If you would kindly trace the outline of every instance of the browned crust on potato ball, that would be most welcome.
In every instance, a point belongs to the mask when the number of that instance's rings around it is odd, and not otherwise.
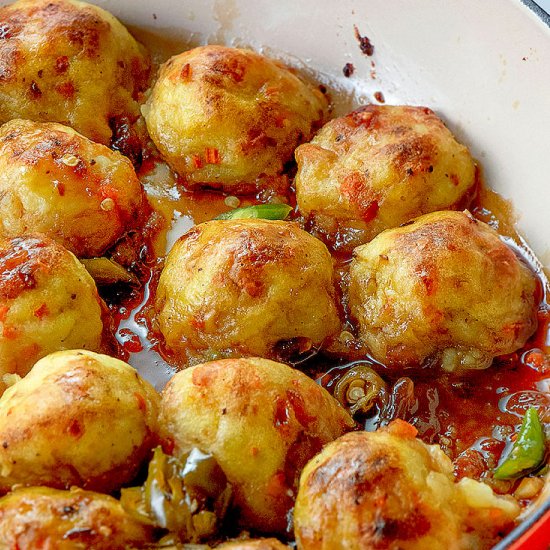
[[[397,226],[421,214],[444,209],[461,209],[468,206],[477,188],[476,166],[466,147],[458,143],[450,132],[432,110],[424,107],[368,105],[326,124],[310,143],[302,145],[295,150],[298,167],[296,179],[297,202],[300,212],[310,221],[313,230],[319,232],[329,243],[351,251],[356,246],[368,241],[385,229]]]
[[[314,346],[319,346],[338,331],[340,323],[336,306],[333,278],[333,261],[325,245],[292,223],[254,219],[237,220],[214,220],[195,227],[177,241],[169,254],[159,282],[155,306],[159,326],[167,345],[179,360],[189,358],[195,362],[202,357],[216,356],[255,355],[275,358],[278,343],[298,338],[305,338]]]
[[[1,122],[20,117],[43,121],[54,121],[68,124],[91,139],[108,145],[112,133],[109,126],[113,118],[123,115],[135,119],[139,116],[138,95],[148,87],[150,64],[147,53],[111,14],[96,6],[72,0],[21,0],[0,9],[1,32],[0,45],[0,118]]]
[[[53,353],[39,361],[27,376],[10,387],[0,399],[0,491],[5,492],[14,484],[39,485],[62,489],[74,486],[109,493],[132,481],[157,441],[157,422],[159,397],[153,387],[141,378],[132,367],[114,358],[81,350]]]
[[[152,529],[128,515],[117,500],[107,495],[81,490],[61,491],[40,487],[19,489],[0,500],[0,540],[10,548],[55,548],[61,550],[69,550],[83,547],[101,550],[122,550],[131,547],[141,547],[147,543],[153,543]]]
[[[416,438],[417,429],[401,420],[397,420],[374,432],[352,432],[327,445],[303,470],[294,515],[296,536],[299,548],[303,550],[384,549],[403,548],[408,550],[488,547],[498,539],[502,531],[510,528],[519,511],[517,503],[507,497],[496,496],[487,485],[473,480],[454,483],[451,461],[437,445],[428,446]]]
[[[128,159],[102,145],[94,143],[68,127],[53,123],[38,123],[21,120],[13,120],[0,127],[0,208],[3,214],[0,224],[0,235],[8,238],[39,232],[46,234],[80,257],[99,257],[120,238],[126,230],[137,227],[148,211],[141,185]]]
[[[105,333],[106,306],[100,298],[94,281],[80,262],[71,253],[55,242],[42,235],[31,235],[10,240],[0,238],[0,392],[6,389],[1,377],[5,374],[15,373],[23,377],[37,360],[49,353],[69,348],[83,348],[100,352],[106,344]]]
[[[291,160],[295,146],[310,139],[326,115],[327,101],[322,94],[280,63],[249,50],[212,45],[191,49],[172,58],[162,66],[159,77],[143,110],[149,132],[164,159],[182,177],[187,187],[212,187],[239,194],[268,190],[284,193],[288,190],[288,179],[284,173],[284,165]]]
[[[488,367],[495,356],[513,352],[523,346],[536,329],[539,292],[535,275],[499,237],[493,229],[466,213],[446,211],[427,214],[402,227],[385,231],[369,243],[356,249],[350,270],[350,309],[358,324],[359,337],[375,359],[395,368],[441,365],[447,370],[461,370]]]
[[[215,361],[192,367],[177,374],[167,385],[162,396],[160,421],[161,435],[177,455],[190,451],[193,446],[213,454],[233,487],[233,503],[239,514],[240,524],[246,528],[255,528],[267,533],[276,532],[284,533],[287,526],[287,513],[292,505],[300,471],[307,461],[321,450],[322,446],[355,425],[347,413],[330,394],[305,375],[283,364],[259,358],[243,358]]]

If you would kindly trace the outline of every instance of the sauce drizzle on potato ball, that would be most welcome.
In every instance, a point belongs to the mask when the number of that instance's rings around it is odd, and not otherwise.
[[[7,492],[13,484],[40,485],[63,489],[73,486],[110,493],[134,479],[156,441],[159,396],[150,384],[141,378],[133,368],[117,359],[83,350],[53,353],[37,362],[29,374],[7,389],[0,399],[0,492]]]
[[[44,236],[38,235],[8,240],[0,239],[0,376],[13,373],[24,376],[37,360],[52,352],[66,349],[83,348],[93,351],[101,351],[104,344],[104,329],[105,305],[99,296],[95,283],[81,263],[71,253],[55,242]],[[5,390],[5,383],[0,380],[0,388]]]
[[[249,50],[210,45],[193,49],[171,58],[161,67],[159,77],[143,110],[149,132],[164,159],[182,178],[189,188],[211,187],[236,194],[253,193],[265,188],[285,193],[288,187],[288,177],[283,173],[284,165],[290,161],[297,145],[311,138],[316,127],[323,121],[329,103],[321,92],[308,84],[281,63],[267,58]]]
[[[168,346],[180,360],[194,362],[201,357],[229,357],[241,355],[256,355],[271,358],[277,358],[277,348],[290,341],[307,341],[308,348],[321,346],[324,341],[337,333],[340,325],[336,303],[333,276],[333,262],[324,244],[290,222],[254,219],[237,220],[215,220],[196,226],[177,241],[168,256],[159,281],[155,305],[159,327]]]
[[[40,232],[52,238],[80,257],[100,256],[118,240],[128,228],[137,227],[147,211],[145,198],[139,181],[129,160],[117,152],[89,140],[68,127],[54,123],[38,123],[15,119],[0,127],[0,210],[2,214],[0,225],[0,235],[7,238]]]
[[[477,185],[476,165],[467,148],[458,142],[433,111],[424,107],[367,105],[343,117],[333,119],[320,130],[311,142],[296,148],[297,171],[295,183],[298,208],[313,230],[334,247],[351,251],[354,247],[369,241],[383,230],[398,226],[413,218],[433,211],[468,207],[476,191]]]
[[[374,358],[390,367],[425,366],[453,371],[488,367],[496,356],[512,353],[523,346],[537,328],[536,312],[538,293],[535,275],[499,237],[495,231],[466,212],[443,211],[424,215],[398,228],[386,230],[370,242],[355,249],[350,269],[350,309],[358,324],[359,338]]]

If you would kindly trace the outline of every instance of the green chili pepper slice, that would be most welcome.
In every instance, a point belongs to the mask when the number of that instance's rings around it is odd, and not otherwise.
[[[180,458],[167,455],[162,451],[161,447],[157,447],[149,464],[147,480],[142,486],[122,489],[120,502],[126,511],[133,517],[144,524],[167,529],[181,543],[199,543],[216,535],[230,504],[232,489],[223,472],[213,457],[196,449]]]
[[[541,464],[544,459],[546,449],[545,446],[545,436],[544,431],[536,410],[534,407],[530,407],[525,414],[518,436],[511,450],[494,472],[494,478],[498,480],[503,480],[521,477],[537,469]]]
[[[239,208],[223,213],[216,217],[215,219],[220,220],[256,218],[271,220],[284,220],[292,210],[292,207],[286,204],[262,204]]]
[[[118,283],[120,282],[138,284],[139,282],[136,277],[115,261],[105,257],[97,257],[99,258],[82,259],[81,262],[98,285],[108,285]]]

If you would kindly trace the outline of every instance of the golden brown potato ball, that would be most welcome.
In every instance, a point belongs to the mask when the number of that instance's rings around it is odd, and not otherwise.
[[[87,489],[110,492],[131,481],[156,442],[159,396],[151,385],[139,377],[137,371],[118,359],[82,350],[54,353],[40,360],[25,377],[6,390],[0,400],[0,491],[8,491],[13,484],[42,485],[57,488],[68,488],[74,485]]]
[[[290,548],[275,538],[265,538],[263,539],[235,540],[224,543],[216,547],[225,550],[285,550]]]
[[[185,181],[188,187],[208,186],[234,193],[249,193],[263,187],[285,189],[289,184],[282,175],[284,164],[291,160],[295,148],[298,144],[311,138],[315,129],[322,123],[327,107],[327,101],[321,92],[304,82],[281,63],[274,61],[249,50],[211,45],[193,49],[172,58],[162,66],[159,77],[146,104],[142,109],[150,135],[165,160]]]
[[[139,116],[138,94],[147,88],[150,67],[148,55],[142,46],[136,42],[123,25],[109,13],[97,6],[74,0],[21,0],[0,9],[1,32],[0,49],[0,122],[21,118],[39,121],[53,121],[68,125],[92,140],[105,144],[109,143],[112,132],[110,126],[118,117],[128,117],[131,121]]]
[[[168,256],[159,283],[156,301],[159,327],[169,348],[181,357],[219,358],[234,355],[254,355],[274,357],[276,344],[293,339],[307,339],[316,347],[339,330],[340,323],[336,307],[332,273],[333,261],[325,245],[292,223],[257,219],[217,220],[204,223],[193,228],[177,241]]]
[[[161,435],[177,456],[187,452],[195,447],[214,456],[233,487],[233,503],[239,514],[239,520],[242,527],[257,529],[264,532],[283,532],[287,526],[287,513],[292,505],[300,471],[307,461],[325,445],[355,425],[349,415],[329,393],[304,374],[283,364],[257,358],[219,360],[199,365],[180,372],[169,382],[162,395],[160,419]]]
[[[402,227],[385,231],[369,243],[356,249],[350,271],[349,303],[351,312],[357,321],[360,339],[375,359],[391,367],[425,366],[440,365],[446,370],[487,368],[495,356],[513,352],[523,345],[536,328],[537,286],[534,274],[499,237],[495,231],[467,213],[446,211],[425,215]]]
[[[488,486],[467,478],[456,485],[453,481],[453,468],[450,460],[437,445],[429,446],[415,438],[416,428],[398,419],[387,427],[374,432],[352,432],[327,445],[303,470],[294,512],[295,533],[299,550],[365,550],[372,549],[435,550],[483,548],[491,546],[499,534],[513,526],[513,521],[519,512],[519,505],[509,497],[496,497]]]
[[[7,240],[0,238],[0,393],[6,388],[1,377],[12,372],[23,377],[38,359],[54,351],[78,348],[102,351],[103,329],[102,313],[105,306],[98,295],[95,283],[84,267],[73,254],[48,238],[39,235]]]
[[[296,151],[298,170],[295,181],[298,205],[301,213],[335,246],[351,249],[370,240],[383,230],[398,226],[414,217],[437,210],[463,208],[467,207],[476,186],[476,171],[475,164],[467,148],[456,141],[452,134],[429,108],[419,107],[388,106],[368,105],[344,117],[335,119],[326,124],[310,143],[302,145]]]
[[[62,491],[41,487],[33,487],[18,490],[0,499],[0,540],[3,548],[33,550],[44,549],[71,550],[87,548],[98,550],[125,550],[129,548],[141,548],[153,541],[151,528],[139,522],[126,513],[118,501],[110,496],[83,490]]]
[[[0,222],[0,235],[7,238],[38,232],[46,234],[80,257],[100,256],[119,239],[127,228],[136,223],[144,200],[141,185],[129,160],[104,146],[94,143],[67,127],[54,123],[38,123],[14,119],[0,127],[0,210],[2,214]]]

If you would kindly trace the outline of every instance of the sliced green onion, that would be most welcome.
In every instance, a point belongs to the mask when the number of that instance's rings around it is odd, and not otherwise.
[[[545,436],[543,428],[535,408],[531,407],[527,411],[525,415],[519,432],[516,440],[511,450],[494,472],[494,478],[498,480],[512,479],[524,476],[538,468],[542,463],[544,459],[546,449],[545,442]]]
[[[220,220],[255,218],[271,220],[284,220],[292,210],[292,207],[286,204],[260,204],[262,205],[257,205],[239,208],[223,213],[216,217],[215,219]]]

